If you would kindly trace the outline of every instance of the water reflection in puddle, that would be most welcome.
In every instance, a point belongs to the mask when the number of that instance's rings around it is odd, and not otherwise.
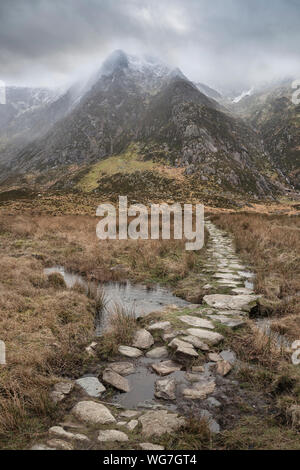
[[[116,304],[121,305],[128,311],[134,311],[137,318],[148,314],[152,312],[162,310],[165,306],[173,304],[182,307],[189,306],[188,302],[175,296],[166,288],[156,285],[149,287],[142,284],[134,284],[129,281],[121,282],[114,281],[106,283],[95,283],[97,289],[104,291],[106,300],[106,306],[101,316],[97,321],[96,326],[96,334],[99,335],[108,322],[108,319],[114,309]],[[66,271],[62,265],[44,269],[46,275],[53,273],[60,273],[63,277],[68,288],[72,288],[75,284],[79,284],[87,289],[89,283],[80,275]]]

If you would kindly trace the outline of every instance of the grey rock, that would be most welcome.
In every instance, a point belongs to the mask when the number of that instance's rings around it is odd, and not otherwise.
[[[82,401],[77,403],[72,410],[72,412],[79,420],[93,425],[104,424],[109,424],[117,422],[114,417],[111,413],[108,408],[101,404],[91,401]]]
[[[251,306],[255,304],[258,297],[253,295],[232,295],[215,294],[213,295],[204,296],[204,301],[210,306],[216,308],[222,309],[250,311]]]
[[[83,377],[83,378],[76,380],[76,384],[78,384],[86,393],[88,395],[96,398],[101,396],[102,394],[106,389],[96,377]]]
[[[89,442],[89,441],[88,437],[82,434],[77,433],[73,433],[65,431],[61,426],[54,426],[49,429],[49,436],[51,437],[65,439],[73,441],[73,440],[81,442]]]
[[[127,357],[132,358],[137,358],[143,355],[142,351],[139,350],[139,349],[132,347],[120,345],[118,349],[119,353]]]
[[[176,383],[174,379],[170,378],[166,378],[164,379],[160,379],[156,380],[155,385],[155,395],[157,398],[161,398],[167,400],[175,400],[176,398]]]
[[[139,421],[142,426],[142,434],[147,437],[156,436],[160,436],[164,434],[169,434],[181,428],[185,423],[185,419],[181,417],[176,413],[171,413],[166,410],[161,410],[157,411],[149,411],[139,417]]]
[[[151,366],[156,373],[162,376],[165,376],[177,371],[180,371],[182,368],[182,366],[172,361],[163,361],[165,362],[156,363],[151,365]]]
[[[162,330],[163,331],[169,330],[171,327],[171,323],[168,321],[164,322],[157,322],[149,326],[148,329],[150,331]]]
[[[135,368],[133,364],[130,362],[117,362],[115,363],[110,363],[108,368],[119,374],[123,376],[124,376],[132,374],[135,372]]]
[[[220,342],[224,340],[224,338],[221,334],[214,332],[202,329],[198,329],[194,328],[196,329],[188,329],[187,332],[189,335],[198,337],[199,339],[204,340],[210,345],[216,345],[220,343]]]
[[[158,347],[151,350],[146,353],[146,357],[154,359],[156,359],[168,357],[168,349],[164,346],[162,347]]]
[[[116,430],[103,430],[99,432],[98,437],[98,441],[101,442],[124,442],[128,441],[128,437],[124,432]]]
[[[157,445],[150,443],[140,443],[140,448],[143,450],[150,450],[152,451],[157,450],[164,450],[165,448],[163,446]]]
[[[135,333],[133,341],[132,346],[137,348],[140,349],[148,349],[154,344],[154,340],[152,336],[148,331],[144,329],[140,329]]]
[[[129,392],[130,388],[128,380],[112,370],[108,368],[104,370],[102,378],[104,382],[123,392]]]
[[[183,315],[185,316],[180,316],[179,319],[183,322],[191,326],[197,327],[210,329],[214,329],[214,325],[208,320],[193,316]]]

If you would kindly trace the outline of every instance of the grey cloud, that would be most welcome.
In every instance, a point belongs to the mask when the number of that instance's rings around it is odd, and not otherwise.
[[[300,75],[300,0],[168,0],[0,0],[0,78],[9,82],[53,85],[58,84],[100,64],[107,54],[117,47],[135,53],[148,53],[158,56],[175,66],[179,66],[187,76],[194,80],[204,81],[219,88],[233,86],[248,86],[257,81],[266,80],[281,76]]]

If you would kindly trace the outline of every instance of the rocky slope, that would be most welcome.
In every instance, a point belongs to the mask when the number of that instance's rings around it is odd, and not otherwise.
[[[292,81],[288,80],[285,82],[276,86],[266,88],[242,99],[233,109],[244,119],[260,132],[266,148],[278,173],[283,175],[287,182],[291,183],[296,189],[300,189],[300,114],[300,105],[296,106],[292,101],[292,95],[294,91],[292,88]]]
[[[147,58],[142,60],[128,55],[121,51],[116,51],[105,62],[99,71],[77,95],[71,90],[46,107],[44,114],[36,113],[38,124],[32,124],[32,135],[43,135],[33,140],[20,151],[6,153],[3,162],[2,174],[46,174],[57,169],[61,172],[74,165],[81,170],[87,165],[123,152],[134,143],[138,145],[141,158],[158,160],[186,169],[186,174],[198,174],[199,180],[216,184],[225,190],[242,192],[255,196],[264,196],[276,193],[276,189],[269,176],[275,172],[262,143],[260,134],[240,119],[232,116],[218,103],[204,94],[177,69],[173,70],[160,62]],[[44,123],[51,126],[49,131]]]

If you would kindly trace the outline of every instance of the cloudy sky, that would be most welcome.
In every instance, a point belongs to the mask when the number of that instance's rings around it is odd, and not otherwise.
[[[0,0],[0,79],[12,84],[59,86],[100,65],[105,56],[115,49],[122,49],[130,53],[147,53],[159,57],[172,65],[180,67],[190,79],[200,81],[219,88],[248,87],[257,82],[289,76],[300,77],[300,0]]]

